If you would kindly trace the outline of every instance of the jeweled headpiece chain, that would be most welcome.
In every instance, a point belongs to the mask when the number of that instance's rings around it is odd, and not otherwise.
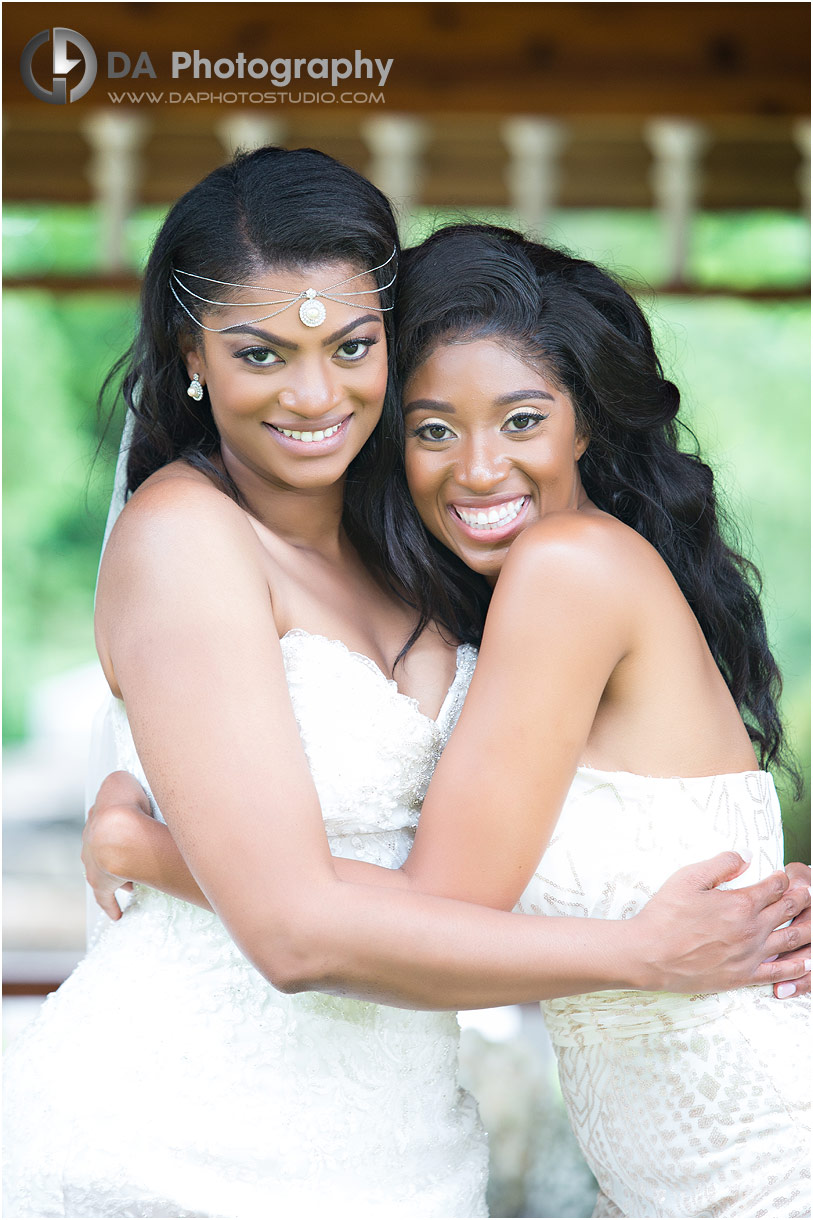
[[[314,327],[321,325],[326,316],[326,310],[319,297],[339,303],[349,303],[348,298],[371,294],[391,287],[397,276],[397,271],[393,272],[392,278],[386,284],[367,290],[336,292],[344,285],[382,269],[390,264],[396,257],[397,250],[394,246],[391,256],[381,264],[368,270],[360,272],[322,290],[311,288],[299,292],[282,288],[233,283],[176,269],[171,270],[169,284],[172,293],[176,300],[195,323],[204,330],[220,334],[232,327],[214,328],[206,326],[199,320],[178,295],[177,288],[205,304],[216,306],[235,306],[235,301],[221,301],[206,297],[194,291],[184,280],[192,279],[248,291],[267,292],[289,296],[290,300],[267,300],[254,303],[258,306],[281,305],[281,309],[251,320],[249,324],[265,321],[285,311],[298,301],[302,302],[298,311],[300,319],[305,326]],[[385,307],[366,306],[378,312],[386,312],[394,309],[393,305]]]

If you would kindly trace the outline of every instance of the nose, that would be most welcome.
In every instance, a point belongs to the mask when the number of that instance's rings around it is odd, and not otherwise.
[[[455,481],[463,488],[475,495],[487,495],[499,487],[509,474],[510,462],[496,438],[472,436],[465,441],[458,452],[455,470]]]
[[[341,403],[343,394],[337,371],[319,359],[290,363],[285,386],[280,388],[278,396],[279,405],[305,419],[319,419]]]

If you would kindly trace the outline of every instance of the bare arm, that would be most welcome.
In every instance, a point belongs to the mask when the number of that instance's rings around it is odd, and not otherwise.
[[[210,904],[195,880],[167,827],[152,818],[143,788],[126,772],[115,772],[105,780],[85,826],[82,855],[87,877],[100,907],[115,921],[122,913],[115,895],[119,888],[131,888],[130,878],[211,911]],[[790,973],[795,973],[800,959],[810,958],[810,866],[794,862],[785,869],[794,893],[787,895],[799,911],[787,932],[779,933],[778,944],[791,943],[795,946],[780,955],[780,962],[790,964]],[[405,888],[408,882],[402,870],[391,870],[355,861],[335,859],[337,874],[344,880]],[[683,876],[683,889],[676,899],[695,907],[706,886],[712,885],[714,862],[704,862]],[[798,978],[773,984],[778,999],[810,993],[811,979],[809,971]],[[739,868],[735,858],[728,863],[720,861],[719,880],[729,879],[724,873],[727,867],[733,877]],[[677,912],[677,926],[685,929],[686,913]],[[787,906],[778,907],[775,917],[778,921],[788,912]],[[721,896],[724,904],[734,897]],[[660,952],[665,961],[666,943]],[[656,901],[663,903],[663,894]]]
[[[291,708],[269,596],[256,555],[256,539],[240,512],[203,488],[179,505],[174,489],[159,488],[128,508],[108,549],[100,587],[99,643],[125,696],[139,752],[179,850],[209,903],[259,970],[282,988],[327,990],[420,1007],[477,1007],[620,986],[695,989],[704,975],[697,943],[683,944],[667,972],[654,965],[661,939],[687,889],[703,892],[717,910],[721,896],[704,890],[739,867],[737,857],[721,857],[702,877],[678,878],[660,904],[666,918],[638,917],[632,921],[537,920],[394,888],[384,902],[373,886],[343,883],[337,876]],[[735,901],[737,919],[721,919],[737,948],[722,981],[729,985],[758,978],[768,932],[781,912],[766,901],[783,893],[787,881],[780,877]],[[759,933],[744,947],[741,942],[746,922]],[[796,977],[802,972],[787,962],[780,977]],[[712,917],[710,907],[699,901],[703,921]],[[722,985],[716,957],[712,979]],[[781,899],[782,918],[788,918],[788,900]],[[217,589],[208,579],[217,570]]]

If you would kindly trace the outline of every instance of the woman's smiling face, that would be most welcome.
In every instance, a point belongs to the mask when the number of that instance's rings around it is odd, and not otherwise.
[[[324,299],[325,320],[315,328],[302,324],[298,301],[267,320],[251,321],[269,310],[257,307],[257,293],[241,291],[232,306],[202,314],[203,324],[222,333],[204,330],[184,353],[188,374],[197,373],[208,392],[213,417],[220,436],[223,460],[233,476],[247,475],[269,485],[289,489],[315,490],[338,482],[370,436],[380,418],[387,384],[387,344],[381,312],[368,306],[379,304],[374,278],[365,275],[353,287],[368,290],[358,304]],[[359,273],[352,265],[339,263],[315,266],[301,271],[267,270],[256,280],[260,283],[281,283],[296,292],[337,282]]]
[[[587,447],[587,438],[579,433],[572,400],[540,369],[511,350],[508,341],[482,340],[440,344],[407,381],[404,393],[407,476],[411,494],[427,529],[466,564],[494,582],[512,542],[528,525],[550,512],[574,509],[586,502],[577,463]]]

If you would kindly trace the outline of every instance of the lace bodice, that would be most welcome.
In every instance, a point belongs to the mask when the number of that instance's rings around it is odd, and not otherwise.
[[[405,836],[401,844],[408,850],[431,775],[460,712],[476,661],[476,649],[466,644],[458,648],[455,676],[436,719],[423,714],[416,700],[401,693],[396,682],[388,678],[371,659],[346,647],[342,642],[295,628],[280,639],[292,705],[334,854],[364,857],[370,841],[352,842],[356,836],[385,836],[394,844],[393,833]],[[138,777],[149,794],[149,785],[133,743],[123,702],[115,699],[111,711],[121,765]],[[155,815],[163,819],[153,801]]]

